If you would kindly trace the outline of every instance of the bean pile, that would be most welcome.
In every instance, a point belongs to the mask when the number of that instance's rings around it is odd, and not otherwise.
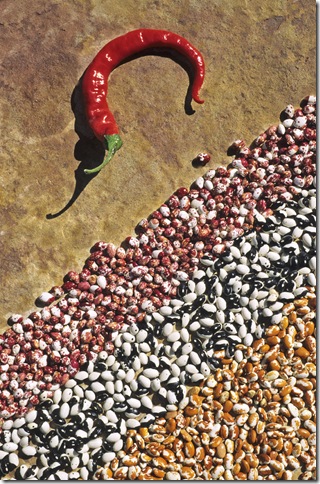
[[[313,331],[311,319],[305,319],[302,340],[305,344],[301,343],[301,334],[296,331],[296,338],[305,350],[304,352],[293,350],[296,357],[295,363],[288,356],[293,347],[287,340],[293,331],[287,332],[289,318],[296,323],[300,309],[304,307],[304,314],[311,318],[315,300],[312,292],[309,298],[300,299],[285,309],[287,314],[278,325],[271,326],[266,332],[266,337],[255,341],[252,348],[245,347],[246,357],[241,363],[224,359],[223,372],[219,368],[208,378],[202,387],[194,387],[189,392],[189,402],[184,410],[168,413],[166,418],[158,418],[153,426],[129,431],[124,451],[108,465],[96,472],[95,478],[112,477],[116,479],[130,477],[134,473],[144,479],[149,477],[171,479],[193,479],[200,476],[206,479],[233,478],[255,480],[262,476],[275,475],[277,479],[293,477],[288,469],[283,477],[284,469],[289,467],[293,471],[302,465],[305,469],[305,478],[315,469],[315,425],[313,421],[315,409],[312,390],[315,385],[315,363],[304,363],[311,344],[314,353],[315,340],[308,333]],[[300,398],[305,390],[311,398],[305,401]],[[281,377],[280,369],[287,371]],[[305,340],[306,330],[308,335],[308,344]],[[285,448],[284,457],[279,454]],[[279,356],[274,359],[275,349]]]
[[[128,431],[124,449],[109,463],[95,472],[95,479],[142,479],[191,480],[197,478],[208,480],[256,480],[261,479],[276,480],[280,479],[289,480],[297,478],[297,469],[301,479],[311,480],[316,467],[315,401],[314,396],[316,381],[314,322],[315,294],[312,289],[306,296],[286,305],[282,319],[278,324],[269,326],[264,337],[256,340],[251,347],[243,347],[244,357],[240,362],[229,359],[222,359],[223,369],[214,370],[202,386],[196,386],[188,391],[189,403],[184,409],[167,413],[166,418],[158,417],[153,425]]]
[[[259,136],[251,150],[241,140],[234,143],[235,158],[230,167],[211,170],[196,180],[191,189],[181,188],[147,220],[139,224],[137,237],[128,237],[126,250],[103,242],[95,244],[82,272],[68,272],[63,285],[42,294],[37,302],[44,307],[25,318],[14,314],[9,321],[11,327],[0,339],[0,424],[0,475],[5,476],[14,471],[14,479],[185,480],[240,480],[315,479],[315,244],[316,222],[315,166],[316,144],[315,117],[316,99],[309,95],[296,111],[290,104],[281,115],[282,122]]]

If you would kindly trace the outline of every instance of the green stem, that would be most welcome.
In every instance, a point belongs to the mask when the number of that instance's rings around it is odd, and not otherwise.
[[[114,134],[112,135],[105,135],[104,138],[107,144],[108,150],[108,152],[105,157],[102,163],[98,166],[92,169],[85,169],[84,172],[86,174],[93,174],[99,172],[104,166],[108,164],[114,155],[116,151],[120,149],[123,143],[119,135],[118,134]]]

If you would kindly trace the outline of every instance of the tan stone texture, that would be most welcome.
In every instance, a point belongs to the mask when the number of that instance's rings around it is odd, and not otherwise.
[[[210,167],[229,163],[228,148],[235,139],[243,138],[249,143],[270,125],[278,122],[280,112],[289,102],[297,106],[304,96],[315,93],[316,71],[316,3],[308,0],[137,0],[1,0],[0,5],[0,89],[1,157],[0,298],[1,302],[0,329],[5,330],[7,318],[14,313],[27,314],[35,308],[34,299],[54,285],[60,285],[68,270],[81,270],[90,248],[98,239],[119,244],[129,235],[133,234],[135,225],[160,205],[178,187],[187,186]],[[135,28],[155,28],[171,30],[185,37],[202,52],[206,63],[206,76],[202,94],[206,104],[194,106],[194,115],[187,115],[184,107],[189,81],[186,71],[169,57],[144,56],[115,69],[110,78],[108,99],[120,128],[124,144],[111,163],[95,177],[86,177],[81,170],[101,163],[103,153],[100,143],[83,135],[88,132],[81,116],[78,81],[89,63],[101,47],[115,37]],[[211,153],[213,159],[206,168],[193,168],[191,161],[201,150]],[[82,132],[80,138],[75,129],[75,111],[77,115],[76,129]],[[61,212],[54,218],[46,217]]]

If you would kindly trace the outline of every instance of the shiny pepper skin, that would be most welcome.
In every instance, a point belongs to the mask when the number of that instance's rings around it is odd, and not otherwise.
[[[90,174],[100,171],[111,159],[114,154],[122,145],[122,141],[119,135],[119,129],[113,115],[109,109],[107,101],[108,79],[109,75],[120,63],[134,55],[151,50],[158,49],[175,51],[184,56],[189,62],[194,70],[194,76],[191,93],[194,101],[198,103],[203,103],[199,96],[199,92],[203,83],[205,70],[204,61],[201,53],[184,38],[172,32],[162,30],[146,29],[138,29],[118,37],[110,41],[101,49],[88,67],[83,77],[82,86],[86,113],[89,124],[95,136],[107,145],[109,151],[101,165],[91,170],[85,170],[85,173]]]

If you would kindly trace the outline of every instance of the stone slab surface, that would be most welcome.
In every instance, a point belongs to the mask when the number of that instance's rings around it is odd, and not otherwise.
[[[90,248],[98,239],[120,244],[126,236],[133,234],[135,225],[160,205],[178,187],[187,186],[210,167],[229,163],[227,149],[235,139],[243,138],[249,143],[264,130],[278,121],[280,111],[289,103],[298,105],[302,98],[316,91],[316,3],[305,0],[250,0],[162,0],[34,0],[30,1],[2,0],[0,4],[0,157],[1,161],[0,190],[1,221],[0,232],[0,330],[5,330],[7,318],[14,313],[27,314],[35,308],[34,302],[41,292],[61,284],[63,276],[70,270],[81,270]],[[109,102],[120,127],[124,144],[108,167],[95,177],[86,178],[82,173],[83,168],[100,163],[103,152],[99,143],[84,136],[87,132],[81,114],[81,99],[76,86],[86,67],[101,47],[113,38],[135,28],[155,28],[171,30],[185,37],[202,52],[206,62],[206,76],[203,91],[204,105],[194,105],[194,115],[187,114],[184,107],[189,82],[187,72],[170,58],[146,56],[123,65],[112,73],[109,86]],[[201,151],[209,152],[213,159],[206,168],[194,168],[190,161]]]

